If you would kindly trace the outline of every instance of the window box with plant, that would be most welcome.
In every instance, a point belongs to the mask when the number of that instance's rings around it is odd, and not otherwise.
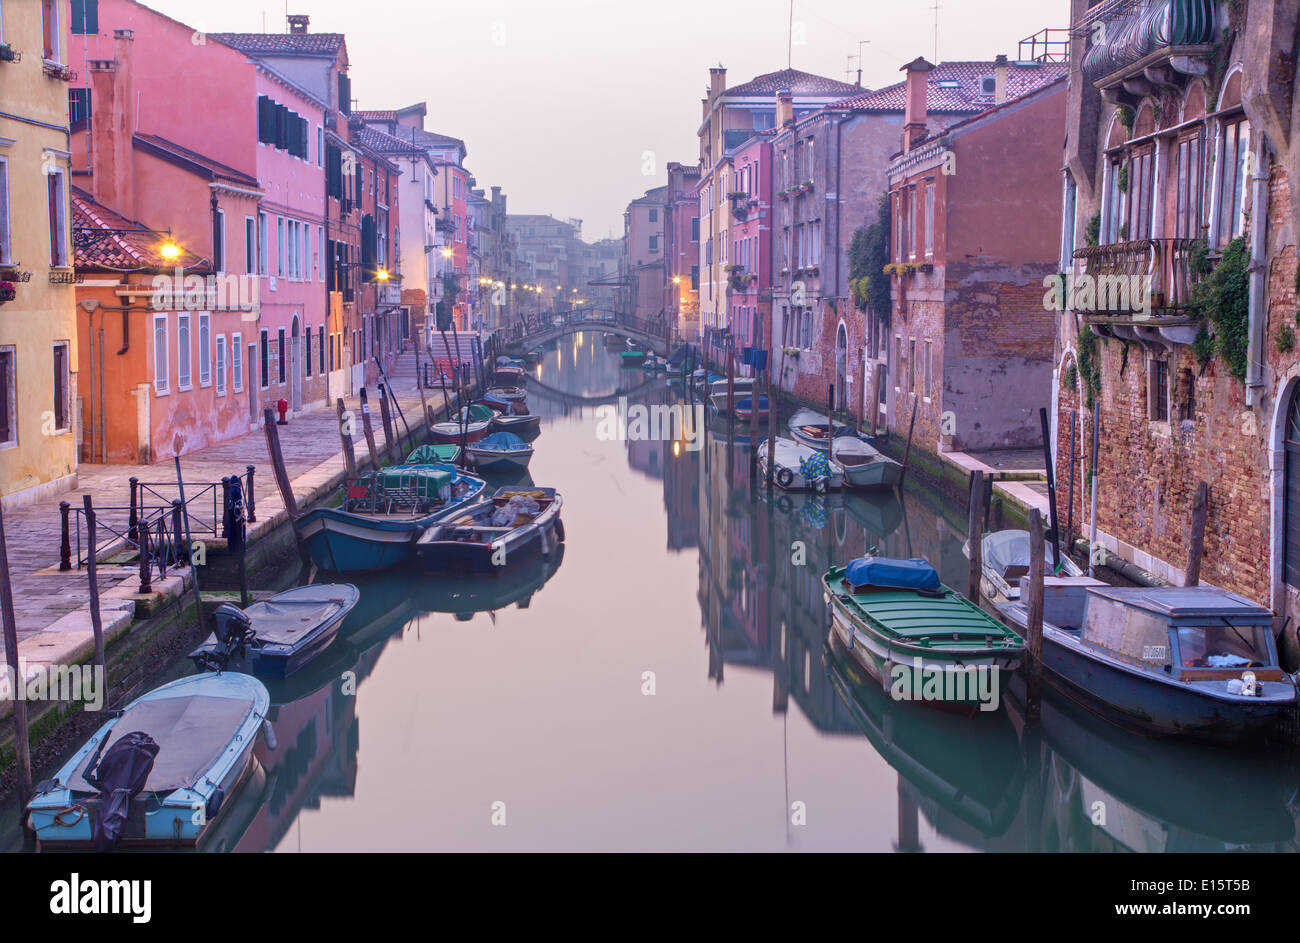
[[[43,74],[49,77],[66,82],[71,82],[76,79],[77,73],[63,65],[48,61],[43,62]]]
[[[16,297],[16,286],[13,282],[6,280],[0,280],[0,306],[12,300]]]
[[[0,61],[17,62],[21,60],[21,53],[13,48],[10,44],[6,43],[0,42]]]

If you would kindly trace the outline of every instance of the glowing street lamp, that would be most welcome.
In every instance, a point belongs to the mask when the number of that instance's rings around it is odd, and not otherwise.
[[[169,261],[177,259],[181,253],[180,247],[173,242],[169,237],[160,247],[160,255],[165,259]]]

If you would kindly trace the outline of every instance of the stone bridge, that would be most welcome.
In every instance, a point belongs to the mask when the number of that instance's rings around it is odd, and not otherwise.
[[[619,319],[615,320],[596,318],[567,319],[559,325],[549,324],[537,331],[504,340],[504,344],[508,349],[527,350],[557,340],[562,337],[584,331],[597,331],[614,334],[634,340],[646,349],[666,357],[670,352],[670,342],[666,334],[664,320]]]

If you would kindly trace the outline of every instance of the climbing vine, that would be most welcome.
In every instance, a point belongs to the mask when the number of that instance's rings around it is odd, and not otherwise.
[[[1077,372],[1083,383],[1085,407],[1089,409],[1093,408],[1096,396],[1101,393],[1101,370],[1097,358],[1097,336],[1086,323],[1080,330],[1077,339]]]
[[[1206,278],[1195,286],[1191,303],[1193,310],[1206,319],[1209,330],[1202,328],[1207,336],[1203,341],[1198,333],[1196,353],[1203,365],[1208,359],[1205,353],[1210,352],[1224,360],[1234,378],[1244,380],[1248,366],[1249,310],[1249,253],[1244,237],[1237,237],[1226,246],[1221,256]]]
[[[882,196],[879,201],[877,219],[868,226],[860,227],[854,232],[849,249],[849,267],[850,289],[856,306],[862,310],[871,310],[883,321],[888,322],[891,306],[891,281],[882,274],[889,260],[890,212],[888,198]]]

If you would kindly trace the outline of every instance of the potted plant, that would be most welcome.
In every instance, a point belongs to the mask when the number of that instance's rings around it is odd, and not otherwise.
[[[16,286],[11,281],[0,281],[0,305],[8,302],[14,299],[16,295]]]
[[[15,62],[20,60],[21,55],[18,51],[14,50],[10,44],[6,43],[0,43],[0,61],[8,61]]]

